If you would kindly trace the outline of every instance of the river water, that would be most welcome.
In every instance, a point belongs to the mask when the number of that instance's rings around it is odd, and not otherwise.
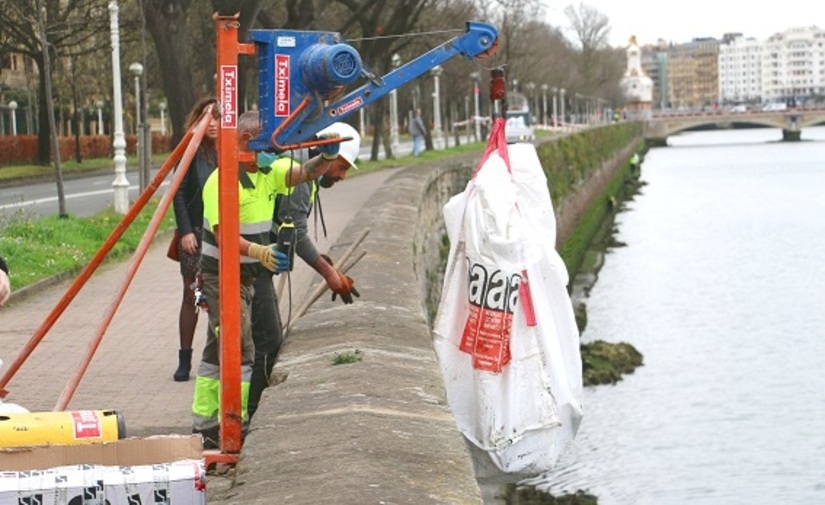
[[[630,342],[644,355],[644,365],[616,385],[586,388],[583,421],[579,434],[554,471],[538,480],[554,494],[582,489],[598,496],[600,504],[825,504],[825,127],[803,129],[802,143],[782,143],[780,130],[764,129],[687,133],[670,138],[669,147],[650,149],[642,167],[642,180],[648,183],[617,218],[617,239],[627,245],[611,250],[586,303],[589,320],[582,339]]]

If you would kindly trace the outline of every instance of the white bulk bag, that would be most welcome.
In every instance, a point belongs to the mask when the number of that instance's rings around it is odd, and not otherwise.
[[[434,345],[445,382],[448,401],[461,433],[472,443],[488,453],[497,467],[505,473],[536,474],[551,469],[577,431],[581,419],[582,375],[578,331],[566,286],[568,279],[566,268],[555,249],[555,219],[544,174],[533,144],[505,144],[503,122],[499,118],[494,126],[491,138],[480,165],[464,192],[453,197],[444,207],[445,224],[451,245],[434,331]]]

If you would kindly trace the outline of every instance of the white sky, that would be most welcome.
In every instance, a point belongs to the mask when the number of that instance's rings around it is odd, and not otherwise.
[[[657,0],[583,0],[586,4],[608,16],[610,29],[609,42],[612,47],[625,47],[631,35],[635,35],[640,45],[656,43],[659,38],[678,43],[688,42],[697,37],[713,37],[719,39],[726,33],[735,32],[760,40],[791,28],[815,25],[825,30],[825,0],[783,0],[775,2],[767,2],[735,0],[685,0],[679,1]],[[546,20],[549,24],[563,28],[568,39],[574,39],[568,18],[563,14],[567,5],[579,5],[579,1],[559,0],[543,0],[546,10]]]

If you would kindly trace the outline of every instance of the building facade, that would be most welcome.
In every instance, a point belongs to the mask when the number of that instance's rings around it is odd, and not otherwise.
[[[718,68],[719,40],[711,38],[698,38],[688,43],[671,46],[668,51],[668,82],[669,92],[668,96],[671,108],[682,109],[698,109],[716,105],[718,101]]]
[[[825,94],[825,32],[815,26],[787,30],[769,37],[763,44],[762,55],[762,77],[763,101],[768,102],[786,101],[792,99],[805,101],[810,98],[822,98]]]
[[[723,37],[723,42],[719,48],[718,65],[719,79],[718,96],[719,103],[723,105],[742,104],[757,104],[762,102],[762,43],[753,38],[746,38],[739,34],[729,34]]]

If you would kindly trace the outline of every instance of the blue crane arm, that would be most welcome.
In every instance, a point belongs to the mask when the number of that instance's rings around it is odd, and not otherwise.
[[[354,49],[340,42],[336,34],[328,32],[295,32],[299,37],[307,33],[315,33],[327,43],[332,42],[338,43],[334,47],[344,46],[349,49],[336,55],[327,55],[325,61],[310,61],[301,53],[301,72],[291,74],[292,81],[282,80],[286,84],[292,84],[284,90],[283,84],[262,83],[259,105],[264,126],[260,136],[250,142],[252,150],[266,150],[274,147],[299,143],[310,138],[319,131],[361,109],[455,56],[462,55],[469,59],[494,51],[498,33],[494,27],[485,23],[469,21],[465,33],[446,42],[383,76],[375,76],[363,65]],[[354,80],[351,69],[356,64],[360,69],[359,75],[367,77],[368,82],[357,89],[325,105],[320,87],[327,93],[332,87],[329,82],[337,80],[342,84]],[[273,93],[277,95],[280,90],[282,95],[288,94],[290,102],[307,101],[307,106],[301,109],[287,125],[281,125],[286,118],[284,114],[275,115],[271,108]],[[258,60],[265,65],[280,51],[276,49]],[[340,72],[336,73],[335,64],[344,60],[348,65],[339,65]],[[286,108],[294,111],[296,107],[287,103]],[[277,75],[277,68],[270,72]]]

